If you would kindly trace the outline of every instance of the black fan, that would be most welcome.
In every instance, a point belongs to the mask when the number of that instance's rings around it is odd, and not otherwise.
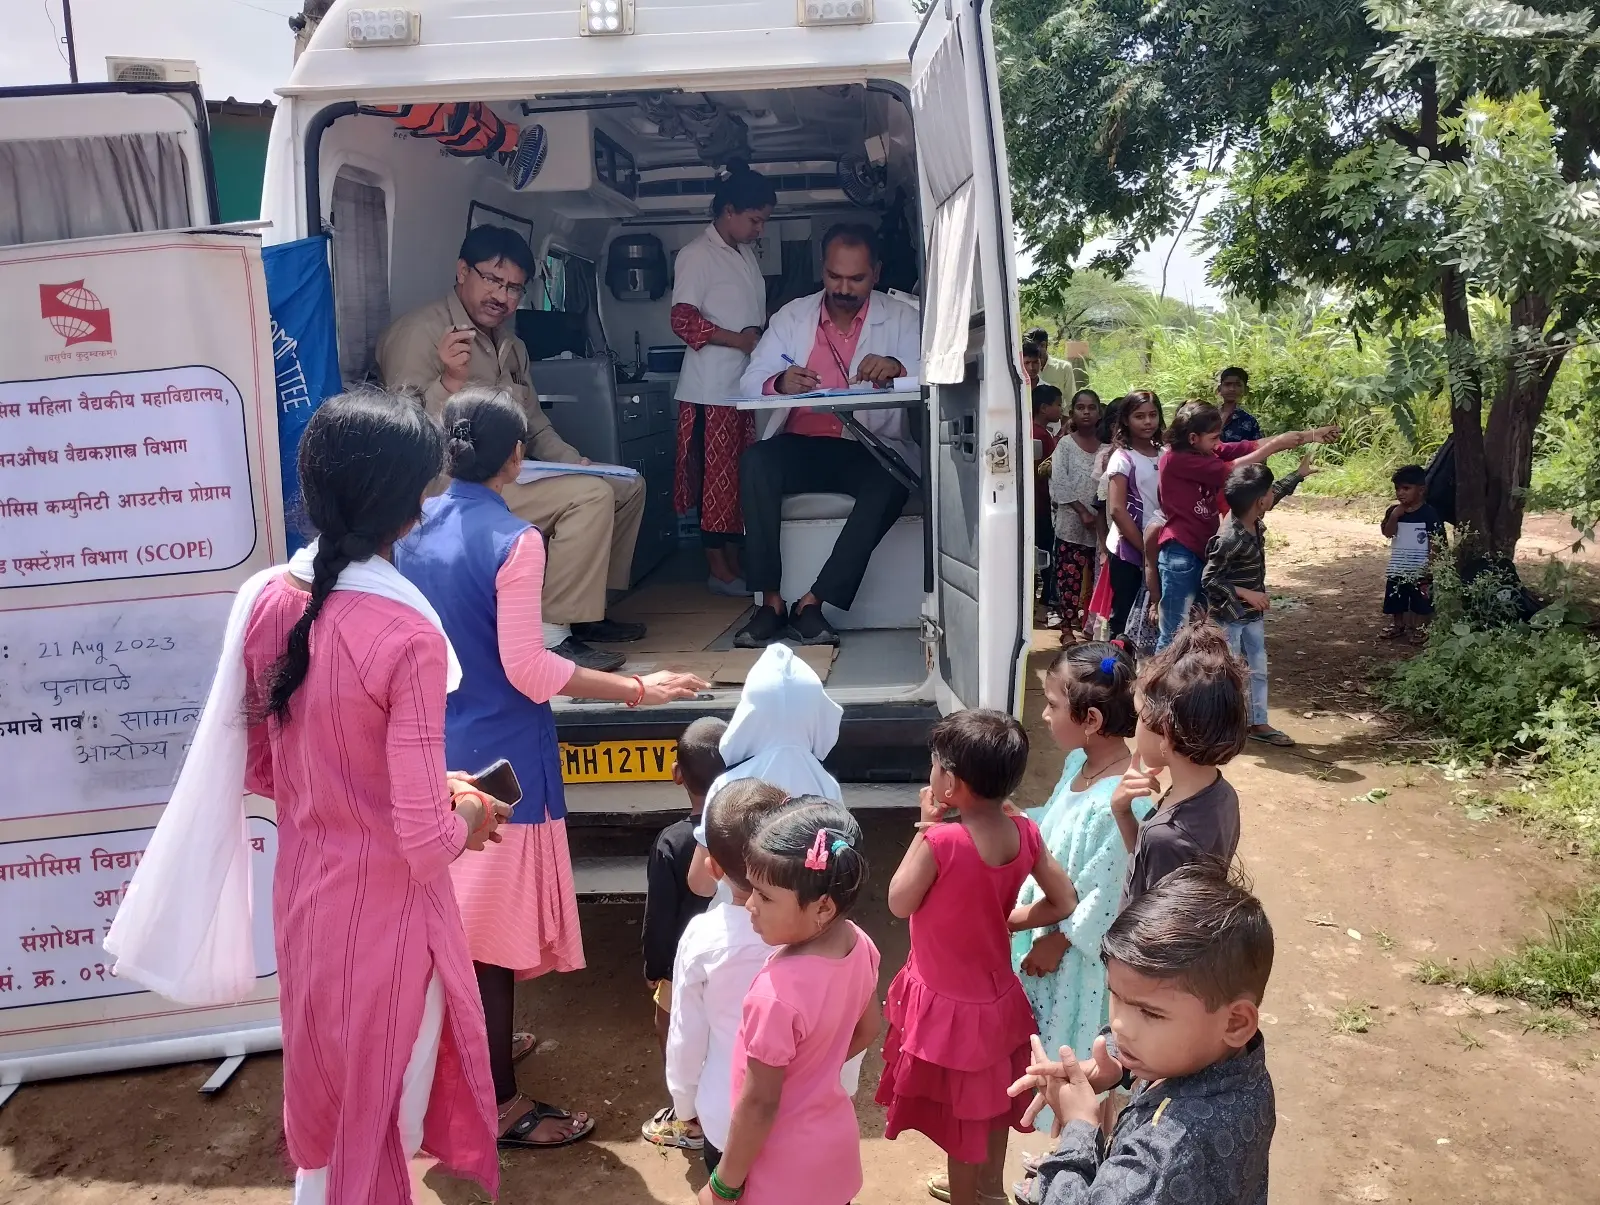
[[[883,168],[872,164],[861,152],[852,152],[844,155],[839,161],[837,171],[839,186],[849,200],[859,207],[872,207],[881,200],[886,181],[886,173]]]

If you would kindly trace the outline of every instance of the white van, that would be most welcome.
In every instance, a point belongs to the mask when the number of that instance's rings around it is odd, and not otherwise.
[[[671,503],[675,414],[669,280],[637,265],[669,258],[704,229],[717,166],[739,157],[773,181],[780,197],[760,253],[772,307],[819,288],[821,235],[836,220],[869,221],[886,237],[886,282],[920,300],[924,329],[924,381],[911,409],[920,444],[919,489],[876,553],[854,608],[831,615],[842,636],[826,685],[846,713],[831,764],[853,806],[911,803],[927,772],[926,733],[940,714],[966,705],[1018,710],[1032,609],[1032,454],[1023,396],[1007,172],[988,13],[981,0],[937,0],[920,20],[908,0],[419,0],[383,9],[337,0],[295,65],[272,126],[262,208],[269,243],[332,230],[341,366],[349,383],[370,374],[377,337],[389,320],[445,294],[468,225],[490,220],[522,231],[543,268],[516,320],[531,350],[534,383],[557,431],[594,460],[632,464],[645,475],[648,500],[626,615],[652,627],[633,665],[691,665],[716,683],[695,703],[645,711],[563,700],[557,708],[580,889],[604,894],[636,887],[654,812],[683,809],[682,794],[668,782],[672,738],[697,714],[729,714],[740,689],[730,642],[743,602],[723,608],[704,591],[700,549],[682,540]],[[383,108],[479,102],[505,125],[542,127],[546,153],[538,173],[519,189],[497,157],[451,157],[439,138],[413,136]],[[840,495],[801,495],[785,500],[785,598],[801,594],[837,535],[851,502]]]

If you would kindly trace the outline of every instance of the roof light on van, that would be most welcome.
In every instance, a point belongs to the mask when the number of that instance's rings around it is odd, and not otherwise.
[[[797,0],[799,26],[812,26],[867,24],[874,22],[874,11],[873,0]]]
[[[349,10],[347,17],[347,46],[354,48],[374,46],[399,46],[414,45],[420,43],[420,13],[403,8],[387,8],[358,8]]]
[[[580,36],[602,36],[632,33],[634,24],[634,0],[580,0]]]

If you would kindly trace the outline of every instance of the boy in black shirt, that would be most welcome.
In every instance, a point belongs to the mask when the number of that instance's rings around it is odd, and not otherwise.
[[[1034,1038],[1034,1062],[1010,1090],[1013,1096],[1032,1090],[1038,1094],[1025,1123],[1047,1103],[1055,1115],[1057,1146],[1038,1166],[1043,1205],[1162,1205],[1179,1201],[1234,1205],[1267,1205],[1269,1152],[1276,1122],[1275,1097],[1259,1026],[1259,1010],[1275,956],[1272,929],[1258,900],[1245,889],[1199,866],[1180,869],[1120,914],[1102,940],[1100,953],[1108,974],[1110,1023],[1088,1060],[1066,1046],[1047,1056]],[[1098,1093],[1114,1085],[1134,1083],[1132,1100],[1119,1116],[1108,1144],[1101,1141]]]
[[[710,785],[725,769],[719,745],[727,723],[718,717],[703,717],[690,723],[678,740],[672,779],[688,793],[691,809],[689,816],[666,827],[658,836],[648,861],[646,902],[642,931],[645,977],[652,990],[656,1033],[664,1054],[671,1009],[671,977],[680,937],[691,919],[705,910],[710,901],[690,891],[687,878],[696,847],[693,831],[701,815]],[[679,1120],[669,1105],[644,1124],[641,1131],[646,1140],[661,1146],[698,1150],[704,1145],[700,1127],[691,1119]]]

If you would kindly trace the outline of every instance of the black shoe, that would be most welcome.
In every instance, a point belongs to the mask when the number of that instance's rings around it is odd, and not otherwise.
[[[793,635],[783,614],[765,605],[756,608],[754,615],[747,624],[735,634],[733,644],[740,648],[764,648]]]
[[[591,623],[573,623],[572,628],[573,636],[582,641],[598,643],[629,643],[643,639],[647,631],[646,625],[604,618],[600,621]]]
[[[840,642],[838,634],[825,617],[820,604],[812,604],[803,608],[797,607],[790,612],[789,625],[800,643],[807,646],[818,645],[838,646]]]
[[[622,668],[626,660],[624,654],[605,651],[596,649],[574,637],[569,637],[550,651],[570,661],[579,666],[599,672],[614,672]]]

